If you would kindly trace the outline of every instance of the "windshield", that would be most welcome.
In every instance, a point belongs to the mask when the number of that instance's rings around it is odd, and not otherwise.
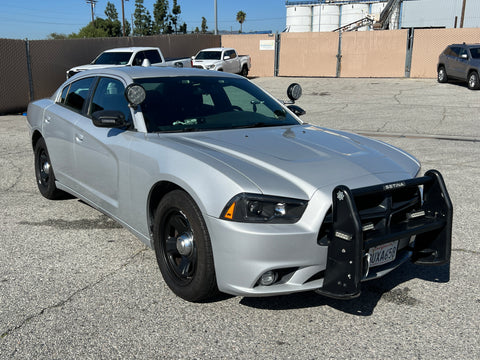
[[[470,48],[470,50],[472,58],[479,59],[480,59],[480,47],[473,47],[475,48]]]
[[[202,51],[198,53],[195,59],[198,60],[220,60],[221,58],[221,51]]]
[[[136,79],[136,83],[140,84],[146,89],[147,95],[145,101],[141,106],[148,132],[172,132],[234,129],[236,128],[259,127],[293,125],[300,123],[286,111],[284,107],[259,88],[247,80],[240,78],[196,77],[168,77],[166,78],[152,78]]]
[[[92,62],[92,64],[113,65],[127,65],[132,54],[132,52],[105,52],[101,54]]]

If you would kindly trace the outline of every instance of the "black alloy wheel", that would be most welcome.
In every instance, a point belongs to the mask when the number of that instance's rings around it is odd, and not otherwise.
[[[165,282],[176,295],[188,301],[197,302],[208,300],[218,294],[210,238],[202,214],[192,198],[182,190],[174,190],[166,195],[161,201],[155,213],[154,234],[154,245],[158,264]]]
[[[60,199],[65,197],[68,195],[66,193],[56,187],[55,181],[55,177],[53,169],[45,142],[44,138],[40,138],[35,145],[34,150],[35,173],[36,177],[37,185],[40,192],[44,197],[51,200]]]

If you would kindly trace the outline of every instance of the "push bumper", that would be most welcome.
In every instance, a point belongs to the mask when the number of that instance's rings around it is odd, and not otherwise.
[[[316,291],[323,295],[335,298],[346,299],[357,297],[361,292],[361,283],[369,272],[368,249],[391,242],[407,240],[408,246],[400,257],[390,264],[390,270],[409,258],[416,264],[429,265],[440,265],[449,262],[451,254],[451,239],[453,208],[443,178],[437,170],[431,170],[426,173],[424,177],[352,190],[342,185],[336,187],[332,194],[333,201],[332,206],[331,223],[326,237],[328,246],[328,255],[323,286]],[[400,198],[402,193],[413,192],[420,188],[419,195],[420,199],[415,205],[407,201],[403,204],[393,205],[395,197]],[[370,202],[372,198],[383,199],[381,205],[366,209],[360,202]],[[376,216],[378,212],[382,213],[381,217]]]

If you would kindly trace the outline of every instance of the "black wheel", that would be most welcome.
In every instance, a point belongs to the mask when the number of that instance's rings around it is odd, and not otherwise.
[[[479,75],[478,74],[476,71],[473,71],[469,74],[468,79],[468,88],[472,90],[476,90],[480,89]]]
[[[161,201],[156,211],[154,221],[154,244],[157,261],[165,282],[176,295],[188,301],[197,302],[204,301],[212,298],[218,294],[214,266],[212,250],[208,231],[200,210],[192,198],[182,190],[174,190],[166,195]]]
[[[67,194],[61,190],[58,189],[55,184],[55,178],[53,168],[51,164],[47,148],[44,139],[40,138],[37,142],[34,148],[35,168],[35,172],[37,184],[39,190],[42,195],[46,198],[52,200],[63,198],[67,196]]]
[[[248,75],[248,71],[249,72],[248,68],[245,64],[242,68],[242,69],[240,73],[240,75],[241,75],[245,77],[249,76]]]
[[[445,67],[441,66],[438,68],[437,79],[439,83],[445,83],[448,81],[448,77],[446,72]]]

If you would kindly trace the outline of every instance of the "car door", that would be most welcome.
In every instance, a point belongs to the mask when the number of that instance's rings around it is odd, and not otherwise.
[[[75,139],[75,124],[83,118],[82,112],[83,110],[94,79],[93,77],[87,77],[66,85],[63,89],[60,96],[55,103],[46,110],[44,117],[43,132],[53,169],[54,169],[56,180],[68,187],[73,188],[75,184],[74,177],[74,163],[73,146]]]
[[[126,129],[104,128],[97,127],[92,123],[91,114],[97,111],[108,110],[117,110],[122,112],[127,120],[132,120],[132,113],[124,96],[125,84],[119,79],[108,77],[100,77],[93,92],[87,113],[77,124],[73,151],[75,156],[75,178],[79,191],[98,206],[112,214],[117,214],[120,194],[121,179],[128,179],[128,174],[122,174],[123,169],[128,172],[128,167],[121,167],[121,161],[127,162],[128,152],[132,131]]]
[[[470,59],[469,54],[466,47],[461,47],[458,59],[457,64],[458,77],[462,79],[463,80],[467,80],[468,73],[469,67],[469,61]]]
[[[447,54],[447,73],[449,77],[461,78],[460,61],[459,63],[461,47],[459,46],[452,46]]]
[[[224,58],[229,56],[229,59],[225,60],[224,63],[224,71],[226,72],[233,73],[237,73],[239,72],[238,59],[234,50],[226,50],[224,54]]]

